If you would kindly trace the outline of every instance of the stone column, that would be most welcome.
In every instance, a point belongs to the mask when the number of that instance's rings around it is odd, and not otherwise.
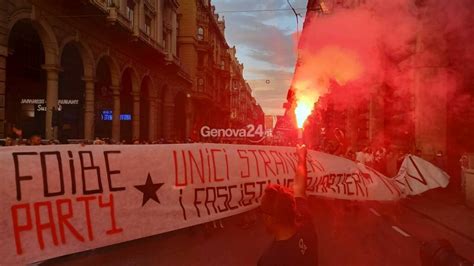
[[[132,28],[134,36],[136,36],[138,37],[140,33],[140,26],[141,22],[140,20],[141,14],[140,16],[141,10],[141,3],[137,3],[135,6],[133,15],[134,15],[133,19],[133,23]]]
[[[47,78],[47,84],[46,100],[47,108],[45,126],[45,138],[48,139],[56,138],[57,134],[56,130],[52,126],[53,108],[57,108],[58,104],[58,81],[60,68],[56,65],[43,65],[42,68],[46,70]]]
[[[85,112],[84,113],[84,139],[89,140],[94,140],[94,132],[95,128],[94,119],[94,108],[95,100],[94,96],[95,84],[95,80],[91,77],[85,77],[83,78],[85,89],[85,99],[84,108]]]
[[[178,28],[177,15],[176,11],[172,11],[171,14],[171,22],[172,26],[171,35],[171,39],[170,44],[171,50],[170,50],[173,56],[176,56],[177,54],[177,32]]]
[[[193,109],[191,97],[191,94],[187,93],[186,96],[185,108],[186,122],[185,134],[185,138],[188,139],[191,137],[192,133],[193,114]]]
[[[132,126],[132,138],[135,139],[139,139],[140,137],[140,93],[138,92],[132,92],[133,101]]]
[[[158,110],[157,97],[149,97],[149,101],[148,124],[148,137],[150,141],[153,141],[157,140],[157,118]]]
[[[160,45],[160,47],[163,39],[163,12],[165,11],[160,8],[156,8],[156,16],[155,20],[156,30],[156,39]],[[157,6],[156,4],[157,7],[161,7],[161,2],[166,0],[157,0],[156,2]]]
[[[164,118],[163,125],[163,129],[162,127],[163,133],[163,137],[168,140],[175,137],[174,122],[173,124],[174,114],[174,108],[175,106],[173,102],[170,102],[165,100],[163,111],[164,109],[163,120]]]
[[[121,132],[120,123],[120,114],[121,110],[120,105],[120,87],[118,86],[112,86],[110,87],[113,93],[113,107],[112,128],[112,139],[118,142],[120,142],[121,141],[120,136]]]
[[[6,82],[6,61],[8,53],[8,48],[4,46],[0,45],[0,138],[4,138],[6,136],[5,127],[5,102]]]
[[[157,138],[162,138],[164,137],[162,125],[163,125],[163,111],[164,109],[162,108],[163,104],[163,102],[161,98],[158,98],[156,102],[157,111],[156,112],[156,120],[155,118],[156,124],[156,132]]]

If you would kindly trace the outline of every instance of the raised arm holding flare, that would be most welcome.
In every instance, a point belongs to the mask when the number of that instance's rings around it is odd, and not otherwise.
[[[307,167],[306,162],[307,154],[307,150],[305,145],[297,145],[298,164],[296,169],[293,189],[295,198],[302,197],[302,198],[306,198],[307,175]]]
[[[274,236],[274,240],[260,258],[258,262],[259,266],[281,265],[286,266],[294,265],[303,266],[317,265],[317,237],[312,222],[306,197],[306,184],[307,178],[306,159],[307,151],[304,145],[298,145],[296,152],[298,156],[298,165],[296,170],[293,191],[287,188],[277,184],[272,184],[267,187],[261,203],[260,210],[265,227],[268,232]]]

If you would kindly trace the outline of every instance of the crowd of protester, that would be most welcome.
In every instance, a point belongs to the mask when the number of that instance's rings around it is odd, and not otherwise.
[[[387,176],[395,176],[401,167],[406,155],[410,153],[424,159],[423,152],[419,149],[415,149],[411,152],[406,149],[396,149],[382,146],[370,145],[360,147],[348,143],[342,134],[334,134],[333,138],[325,139],[317,145],[312,145],[307,143],[311,149],[346,158],[355,162],[361,163],[370,167]],[[69,144],[94,145],[136,145],[159,144],[207,143],[236,144],[278,146],[287,146],[294,147],[298,141],[297,139],[285,140],[269,137],[254,141],[247,139],[227,139],[207,138],[193,139],[189,138],[185,139],[174,138],[170,139],[161,138],[157,140],[153,141],[134,139],[130,141],[125,140],[119,141],[109,138],[96,138],[93,140],[85,140],[81,139],[73,140],[62,140],[54,139],[46,140],[42,139],[41,135],[34,134],[27,138],[23,138],[23,133],[21,129],[13,128],[8,137],[0,141],[0,145],[5,146],[46,145]],[[434,164],[445,171],[447,168],[447,159],[442,151],[437,151],[434,157],[428,159]]]
[[[92,145],[136,145],[159,144],[173,144],[196,143],[210,143],[233,144],[259,145],[278,146],[295,146],[297,142],[291,142],[275,141],[271,139],[262,139],[255,141],[244,139],[228,139],[206,138],[194,139],[188,138],[184,139],[178,138],[171,138],[169,139],[163,138],[153,141],[143,140],[137,139],[117,141],[110,138],[101,138],[97,137],[93,140],[79,139],[73,139],[61,140],[55,139],[45,140],[38,134],[33,134],[28,138],[24,139],[19,129],[16,134],[11,134],[4,139],[0,139],[0,146],[20,146],[43,145],[73,144]]]
[[[233,139],[221,140],[213,138],[204,138],[197,140],[189,139],[167,139],[163,138],[153,141],[135,139],[130,141],[123,140],[121,141],[116,141],[110,138],[96,138],[93,140],[59,140],[55,139],[45,140],[39,135],[35,134],[26,139],[22,137],[22,131],[16,128],[10,136],[0,141],[0,145],[5,146],[24,146],[47,145],[70,144],[93,145],[136,145],[159,144],[207,143],[236,144],[279,146],[295,146],[297,141],[284,141],[268,138],[258,141],[254,141],[243,139]],[[311,147],[312,149],[335,155],[366,165],[386,175],[392,176],[396,174],[408,152],[405,150],[395,150],[384,147],[365,146],[356,150],[350,145],[346,144],[342,141],[329,141],[324,145]],[[442,169],[446,169],[446,159],[442,151],[438,151],[432,162]],[[422,150],[416,149],[413,155],[422,157]]]
[[[363,164],[370,167],[387,176],[392,176],[396,175],[401,167],[404,160],[408,154],[410,154],[421,158],[428,159],[432,163],[445,171],[447,168],[447,159],[442,151],[437,151],[433,158],[427,158],[426,154],[423,154],[422,150],[414,148],[410,149],[391,148],[378,145],[370,145],[358,147],[355,145],[351,145],[342,140],[332,139],[325,142],[323,140],[323,145],[312,147],[313,149],[338,156],[343,157],[355,162]]]
[[[24,146],[70,144],[93,145],[130,145],[165,144],[202,143],[239,144],[256,145],[279,146],[286,146],[295,147],[297,140],[288,141],[284,141],[273,138],[267,138],[257,141],[242,139],[227,139],[225,140],[213,138],[202,138],[198,140],[188,139],[180,139],[176,138],[170,139],[161,138],[157,140],[153,141],[134,139],[130,141],[123,140],[119,141],[109,138],[96,138],[93,140],[62,140],[54,139],[46,140],[42,139],[41,135],[35,134],[26,139],[22,137],[22,130],[14,128],[9,136],[0,141],[0,145],[5,146]],[[392,175],[396,174],[408,152],[407,150],[396,150],[381,146],[365,146],[357,149],[353,148],[356,145],[350,145],[336,138],[336,140],[330,140],[319,146],[311,146],[312,149],[334,155],[346,158],[355,162],[361,163],[370,167],[386,175]],[[446,168],[447,161],[442,151],[438,151],[431,162],[442,169]],[[419,157],[423,157],[421,149],[416,149],[412,154]]]

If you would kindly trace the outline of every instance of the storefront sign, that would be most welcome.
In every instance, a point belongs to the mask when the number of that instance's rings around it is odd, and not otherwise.
[[[109,145],[82,146],[78,145],[5,147],[0,150],[0,233],[2,240],[0,247],[0,265],[17,265],[37,262],[56,257],[146,237],[219,219],[247,211],[259,205],[265,188],[270,182],[292,187],[297,161],[294,148],[281,147],[209,144],[181,144],[177,145]],[[309,150],[307,163],[308,173],[308,194],[342,199],[392,201],[433,188],[447,186],[449,178],[444,172],[422,159],[411,156],[406,158],[399,175],[390,179],[373,170],[340,157]]]
[[[103,110],[101,116],[102,121],[112,121],[113,119],[113,112],[110,110]],[[120,116],[120,120],[123,121],[131,121],[132,119],[132,115],[130,114],[121,114]]]
[[[45,99],[21,99],[20,103],[23,104],[30,104],[37,105],[37,106],[36,110],[40,112],[47,111],[47,108]],[[77,99],[59,99],[58,102],[58,111],[61,111],[62,109],[62,105],[77,105],[79,104],[79,100]]]
[[[43,99],[21,99],[21,104],[46,104],[46,101]],[[58,99],[58,104],[63,105],[77,105],[79,104],[79,100],[77,99],[60,99],[59,101]]]

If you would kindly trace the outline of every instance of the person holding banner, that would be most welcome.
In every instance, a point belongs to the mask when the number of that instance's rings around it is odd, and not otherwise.
[[[277,184],[271,184],[266,189],[261,203],[260,210],[265,227],[268,232],[273,235],[274,240],[259,259],[258,266],[282,265],[283,266],[295,265],[302,266],[317,265],[318,258],[317,253],[317,236],[312,222],[306,197],[307,175],[306,161],[307,151],[305,145],[297,145],[298,165],[296,170],[294,183],[292,191],[287,188]]]

